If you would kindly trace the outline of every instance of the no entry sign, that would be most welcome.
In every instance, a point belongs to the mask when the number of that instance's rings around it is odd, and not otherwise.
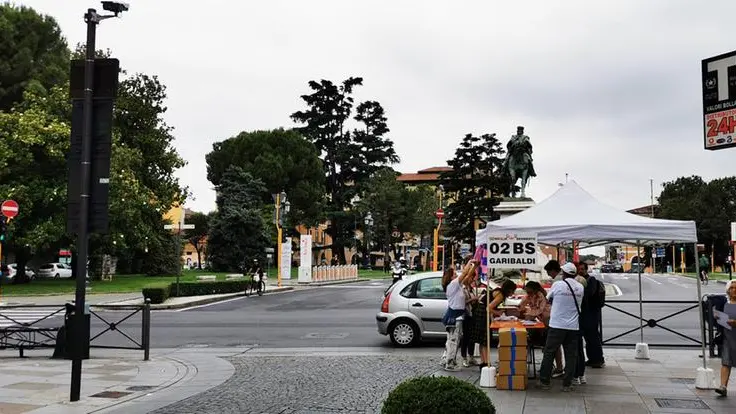
[[[487,247],[488,248],[487,257],[488,268],[493,269],[532,269],[538,267],[537,258],[537,252],[538,248],[537,239],[537,234],[502,234],[490,234]]]
[[[0,211],[2,215],[8,218],[13,218],[18,215],[19,208],[18,203],[13,200],[5,200],[0,207]]]

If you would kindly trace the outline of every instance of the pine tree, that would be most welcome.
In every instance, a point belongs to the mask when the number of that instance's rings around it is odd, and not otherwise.
[[[332,239],[331,250],[344,264],[344,247],[349,244],[353,237],[357,212],[353,210],[353,201],[360,196],[366,182],[377,170],[399,160],[393,147],[393,142],[385,136],[389,132],[385,112],[380,103],[373,101],[362,102],[355,109],[352,94],[355,87],[362,85],[363,78],[351,77],[342,82],[339,86],[328,80],[310,81],[308,86],[315,92],[301,97],[307,105],[307,110],[294,112],[291,117],[294,121],[304,125],[297,129],[314,145],[320,153],[326,178],[327,207],[326,215],[330,223],[327,232]],[[358,122],[358,127],[351,129],[347,123],[352,120]]]
[[[446,236],[475,245],[475,220],[482,218],[489,220],[493,220],[498,218],[494,211],[494,207],[498,205],[501,199],[506,181],[501,170],[504,152],[502,145],[497,139],[495,134],[484,134],[480,138],[467,133],[456,150],[454,159],[447,161],[452,171],[444,173],[439,177],[447,198],[453,201],[445,208]]]

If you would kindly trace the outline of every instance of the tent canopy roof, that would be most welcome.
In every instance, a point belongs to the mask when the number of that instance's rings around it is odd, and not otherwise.
[[[506,218],[488,223],[486,227],[476,232],[476,244],[485,243],[489,234],[501,232],[506,233],[537,233],[539,242],[554,245],[574,241],[578,241],[588,244],[594,244],[613,241],[647,244],[678,242],[698,242],[695,221],[686,221],[655,219],[640,216],[622,211],[602,203],[582,188],[574,181],[570,181],[557,190],[553,195],[536,205]]]

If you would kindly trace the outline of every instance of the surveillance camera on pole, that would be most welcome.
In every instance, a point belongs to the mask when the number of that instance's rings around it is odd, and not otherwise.
[[[129,10],[129,5],[128,3],[109,1],[102,1],[103,9],[107,11],[113,12],[116,17],[121,13]]]

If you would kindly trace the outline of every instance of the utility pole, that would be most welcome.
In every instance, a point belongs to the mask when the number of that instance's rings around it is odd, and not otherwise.
[[[121,12],[129,10],[127,4],[105,1],[102,7],[115,15],[98,15],[95,9],[90,8],[84,16],[87,27],[86,44],[86,53],[84,65],[83,120],[81,143],[81,156],[79,168],[79,217],[77,233],[78,256],[77,261],[75,304],[75,335],[72,359],[70,393],[70,401],[74,402],[80,400],[83,352],[89,344],[84,344],[84,340],[89,341],[89,328],[86,323],[86,312],[85,300],[88,251],[91,171],[94,111],[93,107],[96,40],[96,27],[103,20],[118,16]]]

